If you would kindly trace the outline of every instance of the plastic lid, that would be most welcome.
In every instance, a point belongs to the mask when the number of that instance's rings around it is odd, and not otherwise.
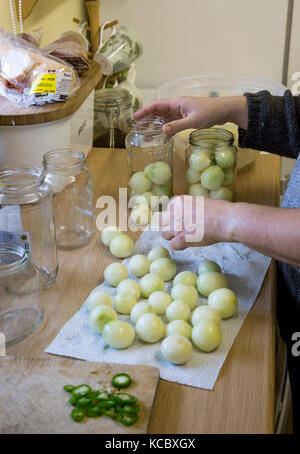
[[[282,96],[287,88],[282,84],[272,80],[260,77],[245,75],[212,74],[210,75],[201,75],[182,78],[174,80],[164,84],[157,88],[156,93],[156,99],[167,98],[171,98],[179,96],[219,97],[242,95],[247,92],[251,93],[255,93],[262,90],[267,90],[273,95],[278,96]]]

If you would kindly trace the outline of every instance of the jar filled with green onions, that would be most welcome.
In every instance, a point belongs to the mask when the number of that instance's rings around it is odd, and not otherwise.
[[[236,169],[236,160],[237,148],[233,145],[234,137],[230,131],[220,128],[207,128],[209,129],[196,130],[191,133],[189,137],[189,145],[185,152],[186,162],[186,192],[191,195],[203,196],[205,197],[230,201],[234,201],[236,193],[235,189]]]

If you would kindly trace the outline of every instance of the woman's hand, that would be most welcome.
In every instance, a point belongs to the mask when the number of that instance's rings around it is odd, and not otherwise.
[[[233,203],[220,200],[211,199],[195,196],[184,195],[173,198],[168,205],[167,211],[163,212],[160,219],[160,224],[162,228],[162,237],[167,240],[170,240],[170,247],[176,250],[184,249],[188,247],[206,246],[221,241],[230,241],[230,220],[232,211]]]
[[[300,268],[300,234],[299,230],[300,216],[300,208],[283,208],[271,207],[240,202],[234,203],[225,201],[193,196],[183,195],[171,200],[166,211],[161,214],[160,220],[163,238],[170,240],[170,245],[175,251],[195,246],[206,246],[210,244],[223,241],[228,242],[239,242],[265,255]]]
[[[159,100],[141,109],[134,114],[134,118],[138,119],[147,116],[153,115],[163,117],[167,122],[163,127],[163,131],[168,135],[173,135],[182,130],[192,128],[201,129],[210,127],[217,124],[223,124],[229,121],[233,122],[247,130],[248,120],[248,110],[246,97],[242,96],[236,96],[234,97],[206,97],[202,98],[198,97],[180,97],[173,99],[169,99]]]

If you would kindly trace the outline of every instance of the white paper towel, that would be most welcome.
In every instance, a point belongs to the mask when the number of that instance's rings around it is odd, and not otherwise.
[[[220,243],[200,248],[189,248],[182,251],[174,251],[169,249],[168,242],[162,239],[158,232],[144,231],[135,245],[135,253],[146,254],[154,245],[161,244],[168,248],[172,259],[176,262],[178,272],[185,270],[197,272],[198,264],[205,259],[215,260],[221,267],[223,273],[227,276],[230,288],[236,293],[239,303],[238,313],[230,319],[221,321],[222,343],[215,351],[208,353],[203,353],[194,347],[191,360],[183,366],[172,365],[162,358],[160,351],[160,343],[152,344],[146,344],[137,339],[127,350],[117,350],[105,345],[101,335],[94,333],[89,324],[89,310],[84,306],[67,322],[54,340],[44,352],[87,360],[112,363],[135,364],[154,366],[159,367],[161,378],[170,381],[211,390],[214,386],[221,368],[232,345],[240,329],[258,294],[270,263],[270,258],[258,253],[239,243]],[[104,282],[94,290],[101,288],[113,296],[117,291]],[[120,316],[119,318],[131,322],[128,316]],[[166,289],[171,290],[171,283],[166,283]],[[199,304],[207,301],[199,300]],[[123,262],[128,264],[128,259]]]

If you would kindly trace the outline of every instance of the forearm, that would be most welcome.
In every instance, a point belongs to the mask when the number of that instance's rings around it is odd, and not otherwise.
[[[239,131],[239,143],[240,147],[250,148],[262,150],[288,157],[297,158],[299,152],[300,142],[300,97],[291,95],[293,94],[287,89],[283,96],[272,96],[268,91],[263,91],[253,94],[246,94],[248,114],[248,123],[247,132],[242,125]]]
[[[221,116],[218,124],[223,124],[227,122],[231,122],[234,123],[242,129],[247,130],[248,124],[248,105],[246,96],[236,96],[232,97],[228,97],[220,98],[223,104],[220,110]]]
[[[290,209],[279,208],[243,203],[225,203],[219,228],[221,241],[240,242],[255,250],[273,258],[292,265],[300,267],[300,208]]]

